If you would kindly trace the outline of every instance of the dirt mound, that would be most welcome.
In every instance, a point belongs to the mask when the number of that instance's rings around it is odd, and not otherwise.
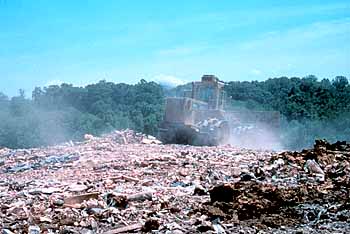
[[[314,149],[300,152],[286,152],[275,155],[270,158],[251,165],[250,171],[242,174],[239,181],[231,184],[223,184],[216,186],[210,190],[210,202],[206,203],[199,211],[214,219],[219,218],[237,222],[256,219],[255,224],[260,223],[262,227],[276,228],[282,225],[286,226],[307,224],[315,227],[326,226],[336,222],[345,228],[350,228],[347,224],[350,220],[350,213],[349,209],[350,203],[349,183],[350,175],[350,145],[343,142],[332,144],[325,141],[316,141]]]

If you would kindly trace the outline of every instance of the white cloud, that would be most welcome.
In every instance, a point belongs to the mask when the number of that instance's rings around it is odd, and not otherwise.
[[[186,83],[187,82],[177,77],[169,75],[168,75],[161,74],[157,75],[150,79],[160,84],[166,85],[169,86],[175,86],[182,85]]]

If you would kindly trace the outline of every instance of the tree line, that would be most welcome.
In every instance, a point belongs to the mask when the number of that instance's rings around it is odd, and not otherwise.
[[[165,97],[169,95],[181,95],[190,85],[180,86],[170,90],[164,88],[156,83],[143,80],[133,85],[103,81],[83,87],[76,87],[70,84],[54,85],[42,88],[38,87],[33,90],[31,98],[28,98],[22,89],[17,96],[10,98],[0,92],[0,146],[12,148],[27,148],[55,144],[70,140],[81,140],[86,133],[97,135],[117,129],[123,129],[128,128],[156,136],[158,132],[158,126],[163,117]],[[331,141],[342,140],[350,140],[350,87],[348,79],[342,76],[338,76],[333,79],[318,79],[314,76],[308,76],[303,78],[295,77],[290,78],[286,77],[272,78],[265,81],[233,81],[226,83],[225,88],[227,96],[227,109],[234,110],[271,110],[280,111],[282,117],[281,122],[281,138],[285,147],[291,149],[298,149],[311,146],[315,138],[325,138]]]
[[[154,82],[148,82],[141,80],[138,84],[134,85],[101,81],[96,84],[92,84],[85,87],[75,87],[69,84],[54,85],[42,88],[36,87],[32,93],[32,98],[26,98],[23,90],[20,90],[19,95],[10,99],[5,95],[0,93],[0,146],[5,146],[11,148],[25,148],[56,144],[70,140],[81,140],[86,133],[97,135],[111,131],[115,129],[123,129],[127,128],[153,135],[157,134],[158,123],[162,119],[164,94],[161,86]]]
[[[285,77],[273,78],[261,82],[255,81],[249,82],[245,81],[241,82],[237,81],[228,82],[225,88],[229,99],[229,108],[259,110],[272,110],[279,111],[282,117],[281,122],[281,139],[284,146],[289,149],[299,149],[312,146],[315,139],[326,139],[330,141],[345,140],[350,141],[350,87],[348,79],[343,76],[338,76],[331,80],[327,78],[320,80],[316,77],[311,75],[303,78],[295,77],[289,78]]]

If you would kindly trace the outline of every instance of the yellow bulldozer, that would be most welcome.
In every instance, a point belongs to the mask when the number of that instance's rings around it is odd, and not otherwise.
[[[251,140],[252,134],[256,135],[263,126],[276,129],[279,127],[279,113],[267,111],[229,111],[225,109],[227,98],[224,89],[225,83],[213,75],[203,75],[201,81],[196,82],[192,82],[192,89],[185,91],[183,97],[168,97],[166,100],[164,119],[160,125],[160,138],[163,143],[188,144],[191,145],[206,145],[210,146],[231,143],[232,139]]]

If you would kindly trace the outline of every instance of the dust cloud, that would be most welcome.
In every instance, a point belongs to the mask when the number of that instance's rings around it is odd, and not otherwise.
[[[230,145],[240,148],[244,148],[260,150],[269,150],[280,151],[284,149],[283,145],[281,141],[279,130],[260,123],[261,124],[247,125],[231,126],[231,133],[227,143],[232,144]]]

